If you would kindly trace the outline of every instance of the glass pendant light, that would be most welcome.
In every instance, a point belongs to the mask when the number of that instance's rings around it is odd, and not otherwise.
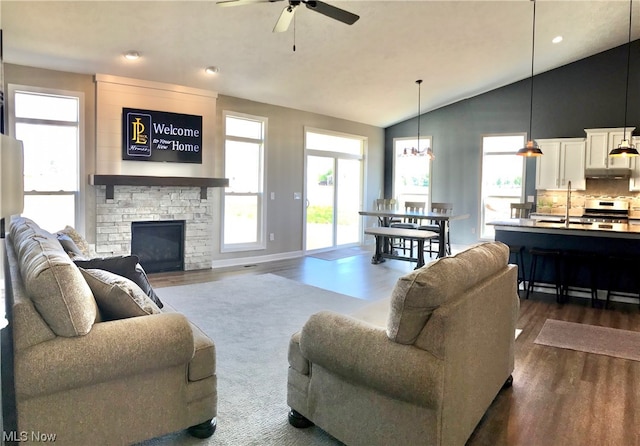
[[[519,149],[516,153],[516,155],[530,157],[541,156],[543,154],[537,143],[532,136],[532,126],[533,104],[533,94],[534,72],[534,62],[535,40],[535,11],[536,5],[535,0],[533,0],[533,20],[532,47],[531,70],[531,76],[530,83],[531,87],[530,94],[530,112],[529,135],[530,139],[523,148]]]
[[[625,99],[624,122],[624,126],[623,139],[617,148],[612,149],[609,154],[609,156],[618,157],[627,157],[638,156],[639,154],[634,145],[630,143],[631,137],[627,138],[626,132],[628,97],[629,81],[631,49],[631,36],[632,14],[632,0],[630,0],[629,11],[629,34],[627,48],[627,65],[626,84]]]

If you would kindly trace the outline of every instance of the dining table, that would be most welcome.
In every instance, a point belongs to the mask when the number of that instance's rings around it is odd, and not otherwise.
[[[358,212],[362,216],[371,216],[378,217],[381,226],[389,226],[393,220],[399,220],[411,219],[419,222],[423,221],[438,225],[439,229],[438,234],[438,251],[437,258],[446,257],[446,243],[447,227],[450,221],[456,220],[460,220],[469,218],[469,214],[447,214],[430,211],[410,211],[398,209],[389,209],[385,210],[363,210]]]

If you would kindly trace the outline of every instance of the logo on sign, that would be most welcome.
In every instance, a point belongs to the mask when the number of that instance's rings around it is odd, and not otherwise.
[[[151,146],[149,142],[149,132],[152,128],[152,120],[150,114],[131,113],[127,113],[128,133],[127,155],[132,156],[138,156],[151,157]]]

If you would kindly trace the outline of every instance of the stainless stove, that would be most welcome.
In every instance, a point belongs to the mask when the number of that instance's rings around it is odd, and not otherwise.
[[[585,201],[585,209],[583,214],[581,220],[585,222],[612,223],[628,223],[629,211],[629,205],[628,201],[620,200],[613,200],[592,199]]]

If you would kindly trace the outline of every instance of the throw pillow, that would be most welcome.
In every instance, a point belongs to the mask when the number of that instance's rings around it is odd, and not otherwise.
[[[74,262],[78,267],[85,269],[101,269],[124,277],[132,281],[141,288],[144,293],[153,300],[159,308],[163,308],[163,304],[153,289],[143,268],[139,263],[139,258],[133,254],[129,256],[116,256],[104,258],[95,258],[87,260],[81,259],[75,259]]]
[[[58,240],[65,251],[72,258],[84,257],[84,253],[80,250],[71,237],[65,234],[56,234]]]
[[[85,257],[89,258],[96,257],[96,253],[92,249],[86,239],[72,227],[67,225],[63,230],[58,231],[58,234],[63,234],[69,236],[73,241]]]
[[[161,313],[161,311],[149,297],[134,283],[128,279],[105,270],[95,269],[86,269],[79,268],[92,291],[99,307],[106,320],[113,320]]]

